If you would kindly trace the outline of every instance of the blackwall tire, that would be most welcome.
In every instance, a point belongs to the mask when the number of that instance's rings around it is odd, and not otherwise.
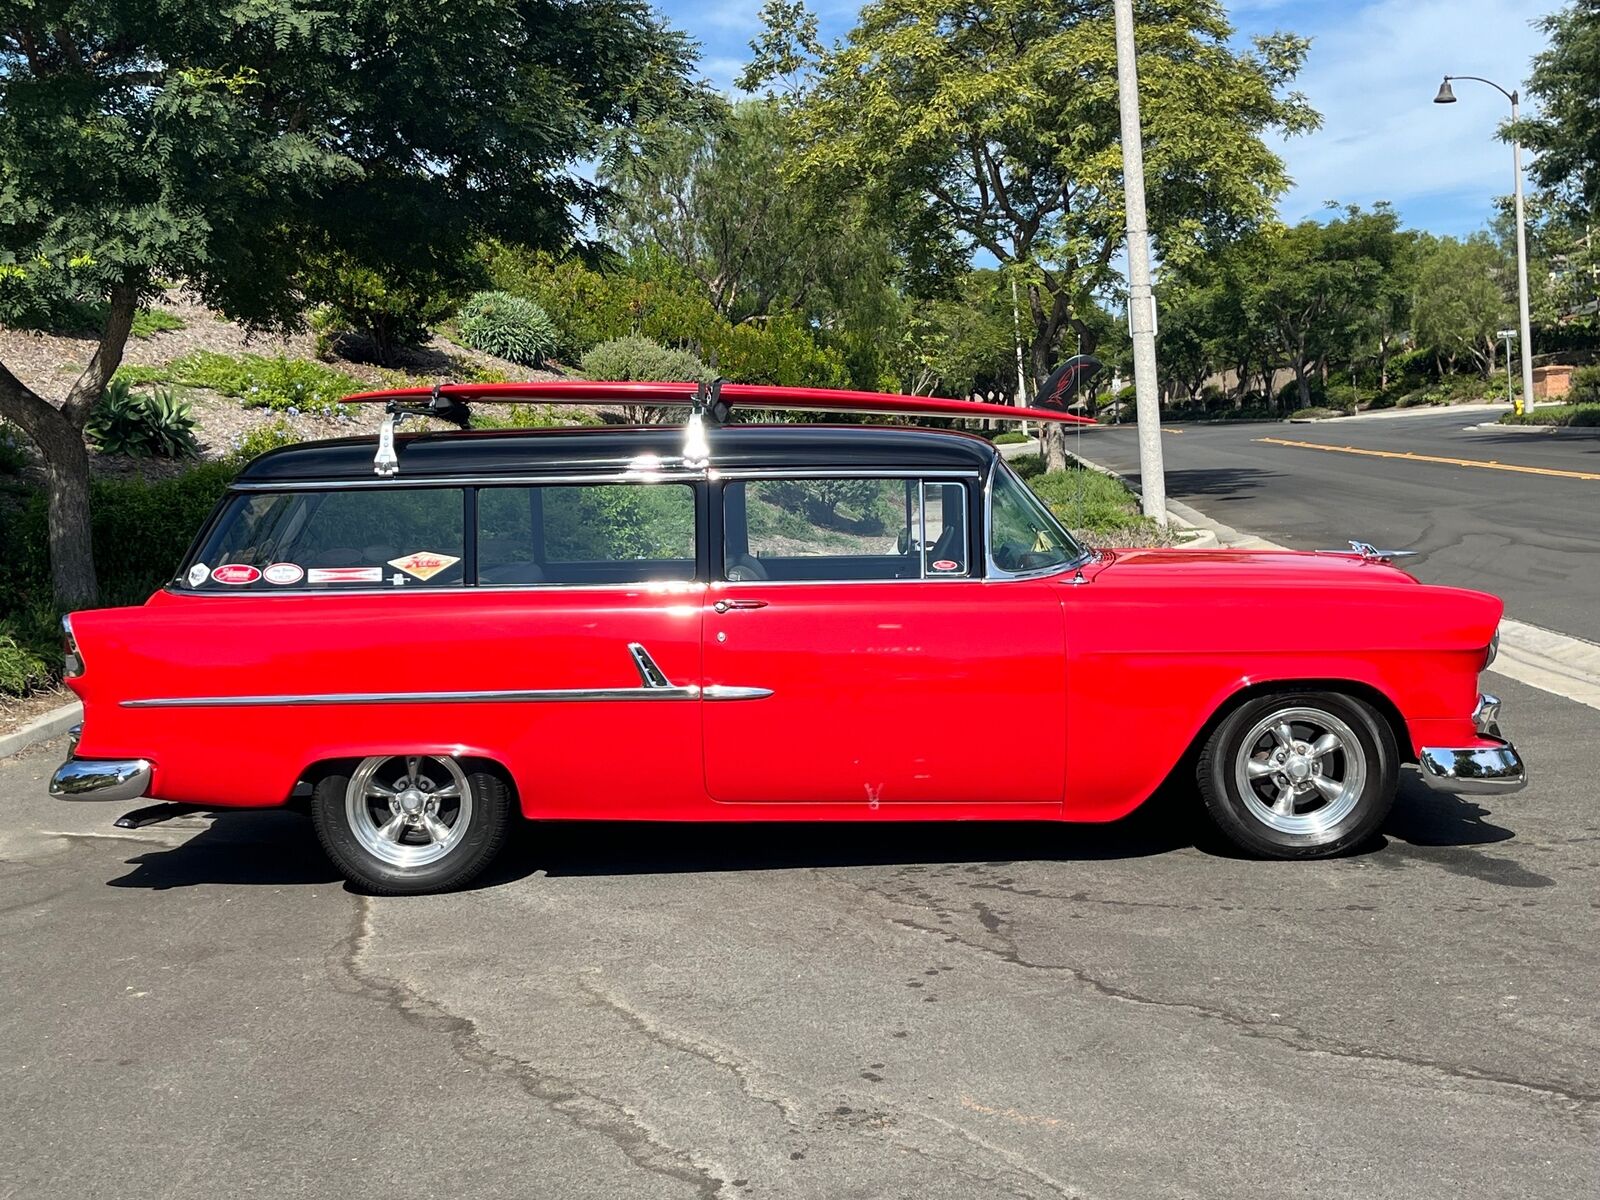
[[[467,885],[491,863],[505,844],[513,817],[511,791],[499,775],[480,766],[441,756],[374,756],[322,777],[313,790],[311,814],[318,838],[332,862],[353,884],[374,894],[395,895],[450,891]]]
[[[1388,815],[1398,785],[1399,751],[1390,724],[1365,701],[1336,692],[1285,693],[1256,698],[1239,706],[1225,718],[1208,739],[1197,764],[1198,783],[1209,818],[1234,845],[1254,856],[1285,859],[1330,857],[1370,840]]]

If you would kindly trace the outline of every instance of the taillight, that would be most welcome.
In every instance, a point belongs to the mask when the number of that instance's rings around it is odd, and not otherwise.
[[[72,677],[83,674],[84,666],[72,627],[70,615],[62,617],[63,641],[64,677]]]

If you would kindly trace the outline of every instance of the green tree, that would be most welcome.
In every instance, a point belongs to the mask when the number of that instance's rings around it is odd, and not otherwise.
[[[88,463],[81,430],[122,356],[135,308],[164,279],[184,279],[212,306],[254,327],[294,327],[300,322],[303,262],[338,255],[375,271],[453,270],[480,237],[549,246],[569,240],[606,195],[573,166],[584,159],[611,161],[636,150],[640,135],[700,98],[688,80],[692,47],[660,24],[642,0],[481,0],[466,4],[435,0],[399,5],[367,0],[317,8],[292,0],[196,0],[179,8],[153,0],[22,0],[0,8],[0,317],[25,310],[42,291],[105,303],[107,316],[89,364],[57,403],[0,365],[0,414],[23,429],[46,459],[53,585],[63,602],[86,603],[97,593],[89,529]]]
[[[1477,233],[1463,241],[1448,237],[1434,239],[1423,245],[1417,272],[1414,320],[1417,343],[1434,349],[1443,370],[1453,370],[1458,359],[1465,354],[1486,377],[1494,368],[1498,345],[1497,332],[1513,320],[1514,313],[1507,289],[1511,282],[1510,265],[1504,252],[1487,234]]]
[[[1537,103],[1538,113],[1505,130],[1507,136],[1516,136],[1538,153],[1531,163],[1532,174],[1542,187],[1577,200],[1589,214],[1600,213],[1600,105],[1595,101],[1600,88],[1600,0],[1575,0],[1567,7],[1536,22],[1549,38],[1549,47],[1536,56],[1526,90]]]
[[[1329,222],[1305,221],[1288,228],[1265,230],[1239,251],[1237,269],[1243,310],[1248,321],[1271,332],[1283,364],[1294,373],[1300,407],[1312,404],[1311,382],[1332,361],[1350,361],[1382,304],[1386,303],[1397,263],[1405,253],[1410,237],[1399,229],[1397,214],[1382,202],[1368,212],[1351,205]]]
[[[803,6],[771,0],[744,87],[790,79],[800,152],[794,169],[866,193],[894,217],[911,268],[965,261],[978,249],[1027,274],[1028,362],[1036,379],[1046,375],[1069,327],[1087,352],[1092,350],[1091,299],[1116,281],[1112,263],[1125,238],[1113,22],[1108,0],[877,0],[866,5],[844,43],[824,49]],[[1216,0],[1175,0],[1141,8],[1139,63],[1151,225],[1162,260],[1178,264],[1265,218],[1287,182],[1282,162],[1263,139],[1313,129],[1318,118],[1300,95],[1285,91],[1303,62],[1308,42],[1285,33],[1255,40],[1253,49],[1234,48],[1231,28]]]

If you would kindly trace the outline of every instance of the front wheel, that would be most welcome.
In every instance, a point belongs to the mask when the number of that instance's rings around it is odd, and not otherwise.
[[[330,858],[348,879],[374,893],[396,895],[444,891],[464,886],[479,874],[499,852],[508,834],[511,818],[511,793],[500,776],[446,756],[398,755],[365,758],[351,771],[337,771],[324,776],[314,788],[311,813],[318,837]]]
[[[1367,703],[1335,692],[1272,695],[1241,705],[1216,728],[1203,749],[1196,772],[1210,819],[1233,843],[1252,854],[1271,858],[1314,858],[1331,856],[1371,838],[1390,811],[1398,781],[1398,748],[1389,723]]]

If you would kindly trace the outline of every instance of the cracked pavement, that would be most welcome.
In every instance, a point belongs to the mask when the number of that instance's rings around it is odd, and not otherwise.
[[[1380,843],[1333,863],[1261,863],[1232,858],[1189,817],[1194,797],[1179,791],[1118,826],[530,826],[483,886],[454,896],[376,900],[349,892],[321,858],[307,822],[285,812],[196,816],[128,833],[110,827],[120,807],[47,801],[43,782],[64,751],[58,743],[0,763],[0,792],[12,815],[0,834],[1,1197],[737,1197],[1592,1197],[1600,1183],[1600,817],[1594,797],[1595,711],[1495,677],[1535,781],[1521,795],[1479,802],[1429,793],[1410,773]]]

